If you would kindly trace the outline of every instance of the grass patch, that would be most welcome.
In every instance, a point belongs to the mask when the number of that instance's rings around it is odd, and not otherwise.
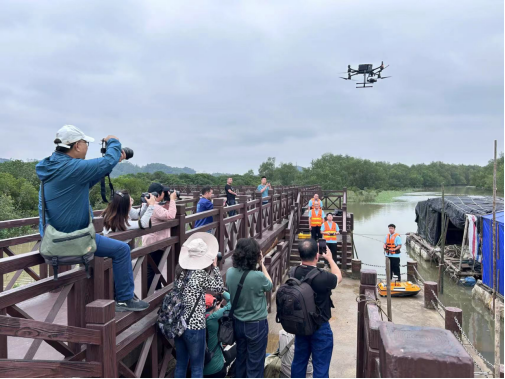
[[[395,198],[405,194],[409,190],[389,190],[385,191],[375,190],[357,190],[353,191],[348,189],[348,203],[389,203],[393,202]]]

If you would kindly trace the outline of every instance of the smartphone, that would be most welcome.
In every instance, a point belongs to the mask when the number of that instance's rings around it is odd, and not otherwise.
[[[324,239],[319,239],[318,241],[319,249],[319,253],[321,254],[325,254],[326,252],[326,240]]]

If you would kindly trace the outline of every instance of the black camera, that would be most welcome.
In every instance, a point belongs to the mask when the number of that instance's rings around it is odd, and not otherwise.
[[[126,147],[122,148],[126,156],[125,159],[128,160],[134,156],[134,151],[130,148]],[[102,144],[101,153],[103,156],[106,152],[106,146],[107,144],[105,140],[102,140]]]
[[[141,203],[147,203],[146,199],[148,199],[152,196],[157,197],[158,195],[159,194],[155,192],[153,193],[146,192],[141,194]]]
[[[164,191],[165,195],[165,201],[168,201],[170,198],[170,194],[175,192],[177,197],[177,200],[181,200],[180,193],[180,191],[177,191],[173,189],[169,189],[166,191]]]
[[[217,255],[217,260],[218,262],[222,260],[223,257],[221,252],[218,252]]]

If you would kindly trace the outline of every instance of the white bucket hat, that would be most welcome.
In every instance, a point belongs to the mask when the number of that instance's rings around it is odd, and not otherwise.
[[[94,138],[88,136],[83,133],[80,129],[75,126],[71,125],[66,125],[59,129],[56,135],[56,138],[62,141],[56,145],[66,148],[70,148],[69,145],[78,141],[83,140],[89,142],[94,142]]]
[[[203,269],[211,265],[214,261],[219,250],[219,245],[217,239],[212,234],[204,232],[199,232],[190,236],[182,246],[179,258],[179,263],[181,268],[189,270],[198,270]]]

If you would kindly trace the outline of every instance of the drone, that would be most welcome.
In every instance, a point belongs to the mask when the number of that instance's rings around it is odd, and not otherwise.
[[[350,78],[353,76],[363,74],[363,83],[356,83],[357,87],[355,88],[372,88],[373,86],[366,84],[371,84],[376,83],[380,79],[384,79],[392,77],[390,76],[381,77],[381,72],[390,65],[384,66],[384,62],[382,61],[381,65],[374,69],[372,64],[360,64],[357,70],[350,67],[352,66],[348,64],[348,69],[347,71],[348,77],[339,77],[345,80],[355,80]]]

